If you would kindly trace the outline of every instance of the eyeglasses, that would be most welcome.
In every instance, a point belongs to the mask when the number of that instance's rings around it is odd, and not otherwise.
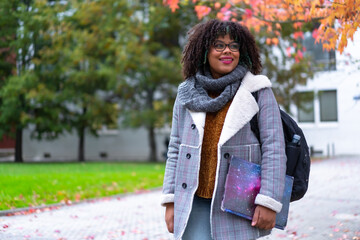
[[[240,48],[240,44],[236,42],[232,42],[228,44],[225,43],[219,40],[217,40],[213,45],[215,50],[218,52],[221,52],[225,50],[227,46],[232,52],[238,52]]]

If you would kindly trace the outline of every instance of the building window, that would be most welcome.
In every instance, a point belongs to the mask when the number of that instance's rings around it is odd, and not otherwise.
[[[310,56],[311,56],[313,62],[312,66],[316,72],[317,71],[336,70],[336,62],[335,51],[333,50],[328,51],[323,49],[323,45],[320,43],[315,43],[315,40],[310,32],[306,32],[304,36],[303,44],[306,49],[306,54]]]
[[[298,122],[302,122],[307,123],[305,122],[311,123],[315,122],[314,105],[314,92],[299,92],[296,97],[297,101],[298,117]]]
[[[337,113],[337,97],[336,90],[332,90],[328,91],[319,91],[320,114],[320,121],[323,122],[337,121],[338,120]]]

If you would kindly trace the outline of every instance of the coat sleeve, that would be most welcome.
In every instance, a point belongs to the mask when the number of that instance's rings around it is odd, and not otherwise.
[[[162,207],[167,203],[174,202],[175,179],[176,175],[176,169],[179,150],[180,140],[179,133],[178,128],[179,130],[179,104],[177,98],[174,103],[172,122],[171,132],[169,144],[168,149],[167,157],[163,187],[161,202]]]
[[[279,108],[271,88],[264,88],[258,92],[258,103],[259,107],[258,120],[260,135],[260,139],[262,155],[261,172],[261,189],[255,200],[255,204],[261,205],[270,208],[276,212],[280,212],[282,207],[281,200],[282,199],[285,181],[286,164],[285,143],[281,118]]]

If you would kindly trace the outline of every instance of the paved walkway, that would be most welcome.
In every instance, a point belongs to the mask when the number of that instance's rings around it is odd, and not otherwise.
[[[159,204],[160,190],[125,196],[118,198],[111,198],[85,203],[62,207],[56,210],[51,210],[22,216],[0,217],[0,240],[81,240],[85,239],[96,240],[165,240],[172,239],[172,235],[167,233],[164,221],[164,210]],[[312,164],[309,192],[303,199],[291,204],[288,225],[285,231],[274,230],[272,236],[263,238],[263,240],[288,239],[299,239],[324,240],[333,239],[338,240],[343,239],[360,240],[360,157],[345,157],[335,159],[320,161]]]
[[[308,192],[303,199],[290,204],[290,210],[287,228],[283,231],[279,230],[274,230],[271,237],[265,237],[266,240],[285,239],[327,240],[331,239],[340,240],[347,239],[360,240],[360,157],[342,157],[344,158],[331,159],[313,163],[311,167],[311,172]]]

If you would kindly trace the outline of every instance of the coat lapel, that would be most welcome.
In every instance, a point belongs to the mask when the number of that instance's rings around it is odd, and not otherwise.
[[[232,102],[227,113],[224,123],[221,135],[220,134],[219,144],[222,145],[238,132],[243,126],[251,120],[253,116],[257,113],[259,109],[256,101],[250,92],[243,88],[239,88],[239,89]]]
[[[226,142],[233,136],[250,121],[255,114],[260,110],[257,103],[251,92],[253,92],[266,87],[271,87],[271,83],[267,77],[260,75],[255,76],[249,72],[244,78],[241,85],[236,94],[230,106],[225,119],[221,135],[219,141],[219,145],[222,145]]]

